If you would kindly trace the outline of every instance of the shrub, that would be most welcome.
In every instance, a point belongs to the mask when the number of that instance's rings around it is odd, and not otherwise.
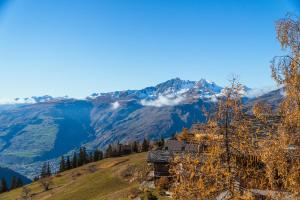
[[[50,177],[45,177],[47,178],[43,178],[39,180],[39,182],[41,186],[44,190],[45,191],[51,190],[50,189],[50,188],[52,184],[52,178]]]
[[[160,190],[166,189],[165,190],[169,188],[169,179],[166,177],[161,177],[157,182],[157,188]]]
[[[22,188],[22,191],[20,199],[23,200],[32,200],[32,193],[31,189],[25,186]]]
[[[141,192],[140,190],[136,188],[132,188],[129,192],[129,195],[128,195],[130,199],[134,199],[138,197]]]
[[[158,198],[151,192],[149,191],[145,193],[143,200],[158,200]]]

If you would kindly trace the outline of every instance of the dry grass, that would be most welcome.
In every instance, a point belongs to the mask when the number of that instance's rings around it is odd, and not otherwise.
[[[140,185],[136,182],[131,183],[121,177],[120,172],[124,171],[129,166],[135,165],[134,166],[142,168],[146,166],[146,153],[142,153],[138,154],[134,154],[129,156],[117,158],[110,158],[75,169],[67,171],[58,175],[53,178],[53,185],[50,191],[44,192],[38,183],[33,183],[27,187],[32,191],[34,200],[83,200],[81,199],[90,200],[121,199],[126,199],[130,191],[136,188]],[[0,195],[0,200],[15,200],[19,198],[23,189],[19,189]]]

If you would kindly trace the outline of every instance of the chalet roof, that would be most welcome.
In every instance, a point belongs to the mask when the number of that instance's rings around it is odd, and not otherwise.
[[[163,150],[159,150],[151,151],[148,153],[148,162],[155,163],[168,163],[171,161],[170,160],[174,154],[187,153],[197,153],[198,151],[198,146],[197,144],[187,143],[183,141],[171,140],[167,140],[164,145]]]
[[[183,142],[180,142],[176,140],[167,140],[164,145],[164,149],[166,150],[173,151],[181,151],[183,144]]]
[[[172,152],[176,153],[181,152],[193,153],[198,152],[198,146],[197,144],[187,143],[184,141],[170,140],[168,140],[165,142],[164,149],[169,151]]]
[[[147,161],[153,163],[169,163],[171,158],[171,152],[169,151],[160,150],[156,150],[154,151],[150,151],[148,154],[148,156]]]
[[[196,144],[193,144],[189,143],[191,144],[186,144],[185,147],[185,151],[187,152],[194,153],[198,152],[198,146],[200,145]]]

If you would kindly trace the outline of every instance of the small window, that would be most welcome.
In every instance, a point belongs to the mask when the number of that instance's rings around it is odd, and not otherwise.
[[[168,147],[165,147],[165,150],[168,150]]]
[[[183,146],[181,149],[181,151],[185,151],[185,147]]]

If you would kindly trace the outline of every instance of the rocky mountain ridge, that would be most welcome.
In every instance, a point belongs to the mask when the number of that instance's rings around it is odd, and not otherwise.
[[[221,96],[223,88],[212,82],[207,81],[203,79],[199,81],[186,81],[176,78],[157,85],[140,90],[131,90],[91,95],[85,99],[59,98],[47,98],[44,102],[20,104],[4,109],[0,109],[0,162],[14,170],[30,177],[34,176],[41,165],[42,162],[50,160],[55,161],[62,155],[67,155],[73,153],[71,152],[83,145],[90,149],[100,148],[104,149],[109,143],[124,142],[138,140],[140,141],[146,138],[154,140],[162,137],[167,138],[178,132],[184,127],[189,127],[196,122],[205,122],[206,118],[202,111],[204,108],[209,111],[215,107],[215,103],[216,97]],[[274,92],[263,98],[268,99],[274,99],[273,103],[280,101],[281,94]],[[245,102],[250,101],[254,101],[254,98],[250,98],[245,95]]]

